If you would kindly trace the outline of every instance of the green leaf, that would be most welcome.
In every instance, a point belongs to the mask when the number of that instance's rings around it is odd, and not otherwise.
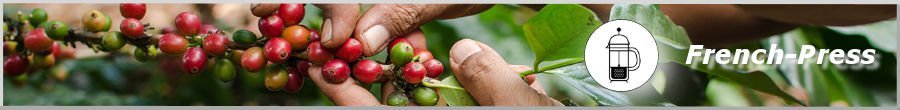
[[[588,96],[595,101],[602,105],[619,106],[675,106],[658,93],[650,84],[646,84],[636,89],[625,92],[618,92],[609,90],[602,87],[591,77],[584,62],[563,67],[544,71],[548,75],[556,76],[562,80],[566,81],[573,87]],[[560,101],[565,99],[556,99]]]
[[[437,87],[439,94],[444,101],[446,101],[449,106],[477,106],[478,104],[471,95],[469,95],[466,91],[462,89],[455,76],[449,76],[442,80],[441,82],[444,86]]]
[[[583,58],[585,46],[592,32],[602,24],[602,23],[592,11],[580,5],[574,4],[552,4],[544,7],[531,19],[523,25],[525,34],[525,38],[535,55],[533,67],[540,67],[539,64],[544,61],[551,61],[569,58]]]
[[[869,24],[856,26],[844,27],[836,27],[838,26],[828,27],[828,28],[844,34],[855,35],[861,35],[868,38],[868,41],[870,41],[874,47],[890,52],[894,52],[897,48],[897,30],[898,28],[897,21],[892,19],[893,20],[888,20]]]
[[[618,20],[622,19],[629,20],[636,22],[640,24],[650,31],[654,38],[659,43],[667,44],[679,49],[683,49],[690,45],[691,43],[686,32],[683,27],[676,25],[670,18],[660,11],[658,5],[632,4],[617,4],[612,7],[610,14],[610,20]]]
[[[456,85],[448,85],[443,83],[442,81],[428,77],[425,77],[422,82],[424,86],[434,88],[454,89],[457,90],[464,90],[463,88],[459,87]]]

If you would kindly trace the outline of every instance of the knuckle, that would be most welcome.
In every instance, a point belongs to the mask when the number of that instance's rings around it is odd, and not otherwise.
[[[396,5],[396,8],[391,8],[393,14],[389,14],[389,18],[393,24],[391,25],[393,29],[392,31],[396,31],[397,32],[390,32],[396,36],[400,36],[408,33],[405,29],[416,26],[420,24],[418,21],[421,21],[422,17],[422,12],[426,7],[426,5],[420,4],[406,4],[402,5]]]

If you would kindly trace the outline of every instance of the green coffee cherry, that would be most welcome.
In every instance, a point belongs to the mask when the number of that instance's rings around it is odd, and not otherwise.
[[[413,49],[412,45],[407,42],[401,42],[399,43],[398,43],[393,46],[392,47],[390,51],[390,60],[392,64],[396,66],[401,67],[408,63],[412,61],[413,57]]]
[[[225,58],[216,58],[217,60],[215,64],[214,72],[217,76],[218,79],[224,82],[229,82],[234,79],[235,75],[235,68],[233,63],[229,60]]]
[[[112,32],[105,32],[102,38],[102,42],[101,43],[103,47],[101,49],[105,51],[112,51],[117,50],[121,48],[125,45],[125,41],[126,42],[124,37],[120,32],[116,31],[112,31]]]
[[[30,23],[32,23],[31,25],[36,27],[40,24],[41,24],[46,21],[47,21],[48,17],[48,16],[47,12],[43,9],[39,8],[37,8],[31,11],[30,18],[28,19]]]
[[[413,93],[415,101],[418,105],[425,106],[432,106],[437,104],[439,98],[437,94],[432,88],[426,87],[418,87],[413,90]]]
[[[159,52],[155,46],[151,45],[147,50],[147,51],[142,50],[144,49],[136,48],[134,49],[134,53],[133,53],[136,60],[143,62],[146,62],[151,60],[155,58],[159,53]]]
[[[409,102],[409,100],[407,96],[401,92],[399,91],[394,91],[388,96],[387,103],[390,106],[407,106]]]
[[[67,36],[68,35],[69,27],[64,23],[60,21],[56,20],[51,20],[53,21],[46,22],[40,25],[40,27],[46,29],[45,32],[51,39],[58,40],[63,40],[65,36]]]
[[[232,39],[236,42],[240,44],[253,44],[255,41],[256,43],[257,36],[249,30],[242,29],[235,32]]]

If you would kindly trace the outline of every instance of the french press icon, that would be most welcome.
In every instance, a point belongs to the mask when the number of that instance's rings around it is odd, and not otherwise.
[[[613,35],[610,39],[607,47],[606,47],[609,51],[609,61],[610,75],[609,77],[610,81],[627,81],[628,79],[629,71],[634,71],[638,69],[640,65],[640,56],[638,51],[635,47],[630,47],[630,43],[628,39],[625,35],[620,34],[622,28],[617,28],[617,34]],[[630,55],[636,55],[633,57]],[[634,57],[636,59],[630,59]]]

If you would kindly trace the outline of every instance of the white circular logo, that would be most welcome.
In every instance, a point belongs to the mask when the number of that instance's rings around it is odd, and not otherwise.
[[[658,53],[655,41],[649,31],[639,24],[628,20],[615,20],[604,24],[594,31],[589,39],[585,49],[585,58],[588,71],[591,75],[601,86],[614,91],[629,91],[641,86],[648,81],[655,72],[658,59]]]

